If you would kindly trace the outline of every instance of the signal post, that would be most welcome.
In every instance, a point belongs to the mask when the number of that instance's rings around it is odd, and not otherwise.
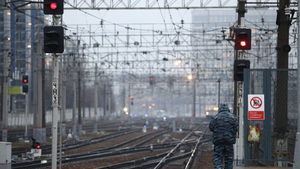
[[[52,110],[53,108],[52,115],[52,167],[50,168],[55,169],[57,168],[57,141],[58,127],[57,123],[58,111],[58,79],[59,69],[58,58],[64,50],[64,34],[62,24],[63,5],[63,1],[59,0],[44,0],[44,14],[52,14],[53,19],[52,22],[52,26],[46,26],[44,29],[44,52],[47,53],[52,53],[53,55],[53,69],[52,92]]]
[[[240,165],[243,163],[244,159],[244,132],[243,119],[244,115],[243,108],[243,69],[246,68],[250,68],[250,61],[248,60],[240,60],[245,58],[244,54],[245,54],[244,50],[250,50],[251,48],[251,29],[247,29],[243,27],[246,25],[244,25],[246,9],[245,8],[246,0],[238,0],[238,7],[237,11],[238,15],[238,28],[235,29],[235,44],[234,73],[234,108],[233,112],[237,117],[239,121],[239,134],[235,145],[234,146],[234,160],[237,162],[236,165]]]

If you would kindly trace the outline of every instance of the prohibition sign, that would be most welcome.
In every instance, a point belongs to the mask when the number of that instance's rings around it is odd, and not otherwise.
[[[262,101],[260,97],[253,97],[250,101],[250,103],[251,107],[255,109],[259,109],[262,105]]]

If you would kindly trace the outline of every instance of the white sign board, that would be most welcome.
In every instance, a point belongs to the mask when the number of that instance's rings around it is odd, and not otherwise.
[[[248,120],[263,120],[265,119],[264,102],[264,95],[262,94],[249,94],[248,97]]]
[[[34,157],[41,157],[42,151],[41,149],[31,149],[31,153],[33,153]]]

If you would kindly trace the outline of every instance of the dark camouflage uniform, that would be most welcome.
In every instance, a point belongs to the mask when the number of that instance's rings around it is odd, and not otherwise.
[[[238,130],[238,123],[237,119],[230,111],[227,104],[221,104],[219,111],[219,113],[210,121],[209,128],[213,133],[214,153],[214,169],[223,169],[223,161],[223,157],[225,157],[225,167],[224,169],[232,169],[233,167],[233,144],[235,144],[236,140],[236,133]]]

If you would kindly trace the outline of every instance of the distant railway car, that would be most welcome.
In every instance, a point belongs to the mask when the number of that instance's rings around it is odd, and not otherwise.
[[[219,108],[215,105],[207,105],[205,109],[205,116],[208,117],[212,117],[218,114]],[[233,110],[232,106],[229,105],[229,109],[231,113]]]
[[[218,112],[218,107],[214,105],[207,105],[205,109],[205,116],[207,117],[211,117],[215,116]]]

